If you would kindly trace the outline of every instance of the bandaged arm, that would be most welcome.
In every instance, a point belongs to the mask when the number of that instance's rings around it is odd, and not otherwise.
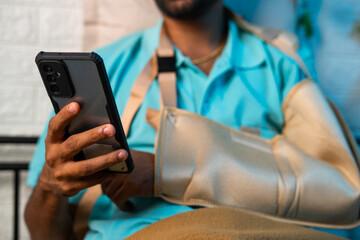
[[[352,138],[347,138],[335,114],[317,86],[311,81],[306,80],[297,84],[288,95],[282,106],[285,124],[282,133],[269,141],[255,135],[229,128],[201,116],[177,109],[169,108],[164,110],[161,118],[156,145],[155,195],[175,204],[205,206],[227,206],[245,209],[294,220],[310,225],[348,225],[358,221],[360,203],[359,199],[360,185],[359,168],[357,152],[348,145]]]

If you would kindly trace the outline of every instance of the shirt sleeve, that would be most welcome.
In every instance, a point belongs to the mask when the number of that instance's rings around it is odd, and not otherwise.
[[[303,80],[308,78],[304,72],[295,61],[279,50],[271,45],[265,44],[264,47],[268,60],[268,64],[269,64],[273,74],[274,74],[275,81],[277,85],[280,100],[281,104],[286,98],[291,89],[297,84]],[[310,72],[312,78],[314,79],[313,72]]]
[[[288,58],[289,57],[284,56],[278,63],[279,71],[278,69],[279,76],[281,79],[281,89],[280,87],[282,102],[286,99],[286,98],[291,89],[298,83],[303,80],[307,78],[303,71],[300,68],[293,60]]]

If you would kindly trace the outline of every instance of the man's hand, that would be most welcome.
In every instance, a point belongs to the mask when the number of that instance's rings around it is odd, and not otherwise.
[[[100,171],[105,169],[121,161],[125,161],[128,153],[124,150],[119,150],[91,159],[75,162],[72,158],[83,149],[88,146],[95,143],[113,136],[115,133],[115,129],[110,123],[72,136],[63,141],[66,127],[69,123],[80,111],[80,106],[73,102],[66,106],[55,116],[51,119],[49,123],[47,136],[45,141],[46,149],[46,161],[42,172],[39,179],[38,185],[42,190],[65,196],[72,196],[84,189],[103,182],[104,181],[113,178],[114,174]]]
[[[116,174],[115,177],[109,180],[105,181],[101,184],[103,192],[118,206],[118,208],[124,211],[132,211],[134,207],[128,200],[131,197],[152,197],[154,194],[154,156],[153,154],[131,150],[131,154],[134,162],[135,167],[133,172],[129,174]]]

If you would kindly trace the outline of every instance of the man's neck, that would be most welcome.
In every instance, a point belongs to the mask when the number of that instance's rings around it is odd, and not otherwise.
[[[225,11],[221,2],[217,3],[209,11],[197,19],[183,20],[174,19],[164,16],[164,26],[167,33],[172,42],[180,49],[182,53],[192,59],[197,59],[206,56],[217,48],[224,40],[226,33],[226,26]],[[208,75],[216,59],[213,59],[208,62],[198,65],[199,68],[203,70]]]

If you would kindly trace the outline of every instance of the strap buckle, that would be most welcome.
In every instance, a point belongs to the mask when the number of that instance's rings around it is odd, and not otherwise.
[[[176,60],[175,56],[167,57],[163,57],[157,56],[158,68],[158,73],[169,72],[176,72]]]

